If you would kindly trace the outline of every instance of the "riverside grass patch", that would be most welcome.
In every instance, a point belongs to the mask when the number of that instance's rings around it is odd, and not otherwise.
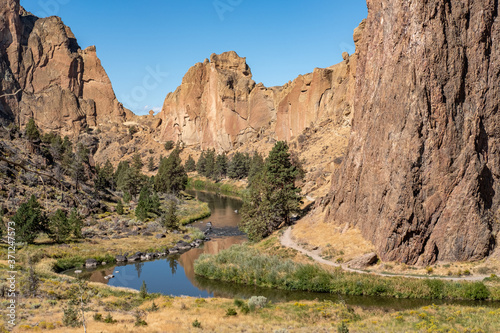
[[[188,180],[187,189],[203,190],[205,191],[214,192],[229,196],[243,197],[245,190],[231,184],[221,182],[217,183],[208,180],[204,180],[196,178],[189,178]]]
[[[400,277],[384,277],[373,275],[346,272],[339,268],[327,270],[316,264],[306,264],[298,263],[275,256],[269,256],[246,244],[233,246],[214,255],[203,254],[195,262],[195,273],[206,278],[222,281],[288,290],[335,293],[356,296],[378,296],[404,298],[442,299],[487,300],[500,300],[500,286],[496,284],[486,284],[482,282],[449,281]]]

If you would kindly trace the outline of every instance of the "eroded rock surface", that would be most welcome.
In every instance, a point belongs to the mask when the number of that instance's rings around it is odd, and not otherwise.
[[[330,117],[339,125],[350,125],[355,70],[357,55],[345,56],[346,60],[337,65],[325,69],[316,68],[313,73],[303,75],[283,86],[267,88],[261,83],[257,84],[253,81],[251,71],[244,59],[232,51],[218,55],[213,53],[211,58],[190,68],[177,90],[166,97],[161,114],[163,122],[161,133],[162,140],[182,141],[185,145],[195,145],[200,144],[203,149],[210,148],[228,151],[261,135],[264,129],[271,129],[271,136],[278,140],[288,140],[301,134],[310,124],[323,118]]]
[[[467,2],[370,0],[368,4],[369,13],[362,39],[358,41],[359,57],[356,72],[356,88],[353,124],[347,156],[333,183],[329,200],[325,207],[329,210],[328,220],[359,227],[364,236],[375,244],[382,259],[411,263],[426,264],[439,260],[448,261],[477,260],[489,255],[495,247],[495,234],[499,231],[500,171],[500,118],[498,110],[500,95],[500,22],[498,18],[498,0],[472,0]]]
[[[70,28],[64,25],[59,17],[37,18],[19,6],[19,0],[0,0],[0,71],[2,78],[0,88],[0,96],[9,95],[0,98],[0,114],[4,120],[15,120],[22,127],[32,116],[43,131],[54,131],[75,136],[87,127],[94,127],[99,122],[110,120],[121,122],[132,114],[117,101],[109,79],[97,57],[95,47],[90,47],[85,50],[81,50]]]

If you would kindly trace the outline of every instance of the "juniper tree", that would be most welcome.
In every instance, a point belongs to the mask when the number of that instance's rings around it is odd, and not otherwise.
[[[30,118],[26,126],[26,137],[31,141],[35,141],[39,139],[40,139],[40,133],[37,127],[33,118]]]

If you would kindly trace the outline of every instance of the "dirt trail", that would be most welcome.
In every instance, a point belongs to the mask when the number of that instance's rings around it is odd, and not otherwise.
[[[318,255],[318,254],[300,247],[292,238],[292,227],[288,227],[280,238],[281,245],[290,248],[294,249],[310,257],[314,260],[319,263],[335,267],[340,267],[344,270],[349,272],[353,272],[363,274],[370,274],[380,276],[394,277],[395,276],[411,278],[428,279],[435,279],[455,281],[480,281],[489,276],[485,275],[458,277],[428,276],[419,276],[400,274],[389,274],[374,272],[369,272],[350,268],[345,264],[339,264],[325,259]]]

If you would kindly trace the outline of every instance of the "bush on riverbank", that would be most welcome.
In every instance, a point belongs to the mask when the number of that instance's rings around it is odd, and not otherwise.
[[[330,272],[317,265],[309,264],[302,264],[276,257],[262,254],[257,250],[245,244],[243,245],[236,245],[215,255],[202,255],[195,263],[195,273],[206,278],[230,282],[253,285],[261,287],[318,292],[326,292],[357,296],[384,296],[402,298],[454,299],[485,300],[483,299],[500,300],[500,286],[488,286],[481,282],[457,282],[437,280],[395,277],[383,277],[366,274],[349,273],[338,268]]]

